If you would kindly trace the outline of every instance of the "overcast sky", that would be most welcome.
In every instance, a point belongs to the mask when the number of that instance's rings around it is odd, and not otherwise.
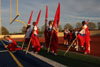
[[[76,22],[82,22],[80,21],[90,19],[90,21],[96,22],[94,23],[100,22],[100,0],[19,0],[19,10],[20,16],[16,19],[18,19],[25,22],[27,25],[31,11],[32,10],[33,10],[33,14],[32,23],[34,20],[35,22],[38,15],[39,10],[41,9],[41,15],[40,20],[38,26],[40,27],[44,24],[45,14],[46,5],[48,5],[48,20],[53,20],[54,18],[54,17],[58,4],[59,1],[61,5],[61,14],[60,23],[63,27],[66,23],[69,23],[73,25],[74,27]],[[24,26],[24,25],[18,22],[14,22],[14,23],[10,25],[10,0],[1,0],[2,2],[1,1],[2,5],[2,25],[6,27],[8,27],[6,28],[10,31],[8,32],[20,32],[22,27]],[[12,0],[12,17],[13,19],[16,15],[16,1],[18,0]]]

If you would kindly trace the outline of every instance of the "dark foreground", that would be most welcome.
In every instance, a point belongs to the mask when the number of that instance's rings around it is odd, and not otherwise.
[[[43,61],[42,61],[39,59],[29,54],[25,54],[25,52],[23,51],[18,51],[12,54],[17,58],[20,63],[21,64],[25,67],[51,67],[53,66],[49,64]],[[17,64],[9,53],[10,52],[6,51],[3,50],[7,50],[2,46],[0,46],[0,51],[3,51],[5,52],[0,52],[0,67],[18,67],[18,65]],[[0,44],[1,44],[1,43],[0,42]]]

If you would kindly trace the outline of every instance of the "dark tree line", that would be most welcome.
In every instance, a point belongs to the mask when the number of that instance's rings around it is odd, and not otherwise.
[[[90,22],[88,23],[88,26],[90,30],[93,30],[93,29],[99,29],[100,30],[100,22],[98,22],[97,26],[96,25],[94,22]],[[66,28],[70,30],[73,30],[75,28],[70,24],[69,23],[65,24],[64,29],[66,29]],[[2,26],[2,34],[5,35],[9,34],[9,32],[6,27]],[[76,28],[81,28],[82,26],[81,22],[78,22],[76,23]],[[44,25],[41,28],[38,28],[39,33],[43,33],[44,29],[45,28]],[[59,30],[61,32],[63,31],[63,29],[61,25],[59,25]],[[21,31],[23,31],[21,33],[25,33],[25,27],[22,27]],[[97,27],[97,28],[96,28]]]
[[[98,26],[96,26],[97,25],[93,22],[88,22],[88,24],[87,24],[90,30],[96,29],[96,27],[98,27],[99,31],[100,29],[100,22],[98,22]],[[73,30],[74,28],[70,23],[66,23],[68,24],[65,24],[64,29],[66,29],[66,28],[70,30]],[[81,28],[82,26],[81,22],[77,22],[75,28]],[[45,29],[44,25],[40,28],[38,28],[39,32],[39,33],[43,33],[44,31],[44,27]],[[63,30],[63,29],[61,25],[59,25],[59,31],[62,32]],[[24,32],[25,34],[25,27],[24,27],[21,29],[23,34]]]
[[[6,27],[2,26],[1,30],[2,28],[2,35],[8,35],[9,33],[9,32]]]

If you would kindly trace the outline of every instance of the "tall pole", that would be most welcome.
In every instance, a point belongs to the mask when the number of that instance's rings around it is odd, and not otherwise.
[[[12,0],[10,0],[10,23],[12,20]]]
[[[2,30],[1,19],[1,0],[0,1],[0,35],[2,35]]]
[[[18,0],[17,1],[17,16],[18,14]]]

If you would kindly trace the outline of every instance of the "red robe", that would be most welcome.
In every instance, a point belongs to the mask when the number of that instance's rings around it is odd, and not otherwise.
[[[25,38],[25,42],[28,46],[30,39],[30,38]]]
[[[78,41],[80,46],[83,47],[85,42],[85,36],[81,36],[79,33],[77,36]]]
[[[70,32],[69,35],[69,39],[72,39],[72,32]]]
[[[21,48],[17,48],[17,43],[14,41],[16,40],[14,40],[10,38],[10,39],[12,42],[12,43],[8,45],[8,49],[11,51],[21,50]]]
[[[77,38],[79,42],[79,43],[81,46],[82,48],[84,45],[85,43],[85,49],[86,47],[85,52],[90,53],[90,41],[89,43],[90,39],[90,33],[88,29],[88,25],[87,28],[85,30],[85,36],[81,36],[81,34],[78,34]]]
[[[64,40],[66,40],[67,39],[67,35],[64,31]]]
[[[33,49],[34,52],[39,52],[41,47],[40,45],[39,38],[38,38],[38,29],[36,31],[37,32],[37,35],[34,34],[34,32],[32,33],[31,42],[32,42],[33,48],[35,48]],[[34,28],[33,28],[34,29]],[[34,30],[33,30],[34,31]]]
[[[90,53],[90,31],[88,29],[88,25],[85,31],[86,31],[85,41],[86,45],[86,49],[85,52]]]
[[[46,47],[48,48],[50,44],[50,41],[52,33],[52,28],[47,27],[49,28],[46,30],[45,31],[45,39]]]
[[[58,38],[57,33],[58,32],[54,31],[52,33],[51,46],[50,44],[51,51],[54,51],[54,53],[57,53],[58,45]]]

